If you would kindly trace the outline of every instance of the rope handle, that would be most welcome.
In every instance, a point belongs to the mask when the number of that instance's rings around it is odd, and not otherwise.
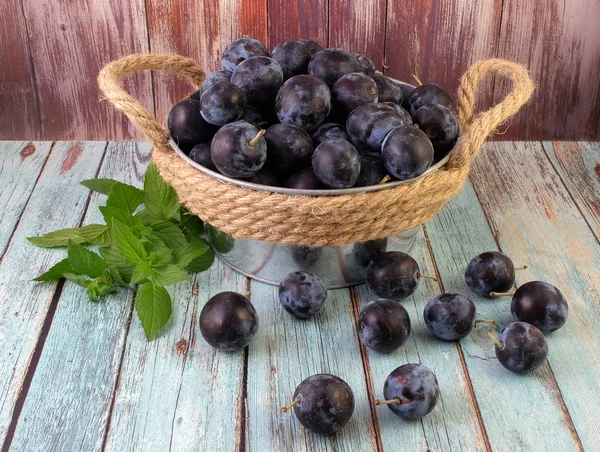
[[[517,63],[501,59],[489,59],[474,63],[461,78],[458,94],[458,119],[464,129],[463,136],[459,139],[470,141],[469,145],[457,146],[457,152],[453,154],[448,164],[449,168],[456,168],[471,164],[470,160],[478,154],[486,138],[495,131],[497,127],[518,112],[521,107],[530,99],[535,87],[534,83],[525,67]],[[512,81],[512,90],[502,101],[490,109],[475,115],[475,97],[479,83],[484,79],[496,75],[500,75]]]
[[[164,70],[175,73],[179,77],[189,82],[194,89],[199,89],[205,77],[204,73],[193,59],[174,54],[133,54],[123,58],[113,61],[104,66],[98,76],[98,84],[102,94],[102,98],[111,102],[116,108],[124,113],[145,135],[156,148],[168,146],[168,132],[144,106],[124,89],[120,80],[125,76],[141,70]]]

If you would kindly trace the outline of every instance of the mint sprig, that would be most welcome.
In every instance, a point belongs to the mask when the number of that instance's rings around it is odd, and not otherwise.
[[[77,228],[64,229],[28,239],[33,244],[42,247],[67,247],[67,257],[33,280],[38,281],[53,281],[64,278],[86,289],[90,300],[95,302],[106,295],[117,291],[117,285],[132,289],[139,284],[135,301],[136,311],[148,340],[153,340],[170,319],[172,311],[172,301],[165,287],[190,278],[188,272],[206,271],[214,261],[214,251],[202,236],[205,232],[204,224],[199,218],[189,213],[179,202],[176,192],[163,180],[154,164],[150,164],[146,172],[143,190],[112,179],[99,178],[82,181],[82,185],[107,196],[106,205],[99,207],[106,224],[93,224]],[[98,250],[89,249],[87,245],[95,246]]]

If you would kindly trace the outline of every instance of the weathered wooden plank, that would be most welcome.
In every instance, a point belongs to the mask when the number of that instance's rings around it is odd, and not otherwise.
[[[200,0],[147,0],[148,24],[151,51],[155,53],[176,53],[194,58],[207,73],[221,68],[221,55],[226,46],[233,40],[246,35],[256,38],[268,45],[267,26],[267,0],[217,0],[208,2]],[[173,75],[157,73],[153,75],[157,118],[161,121],[166,117],[172,105],[190,93],[192,88],[185,82],[177,81]],[[164,20],[167,15],[170,20]]]
[[[329,0],[329,18],[328,27],[330,47],[340,47],[352,52],[362,53],[372,60],[378,70],[383,70],[384,59],[386,16],[386,0],[380,0],[365,2],[358,0],[347,1],[343,0]]]
[[[296,2],[283,2],[275,0],[268,0],[268,27],[269,43],[271,51],[278,44],[284,41],[303,39],[313,39],[325,47],[328,42],[328,2],[325,0],[300,0]]]
[[[0,177],[2,189],[0,193],[0,212],[2,212],[2,222],[0,222],[0,260],[5,253],[12,234],[29,199],[32,191],[52,148],[52,142],[7,142],[0,144]]]
[[[245,292],[246,279],[217,260],[211,270],[195,275],[193,281],[178,284],[169,289],[173,302],[173,317],[165,332],[154,342],[148,343],[137,319],[132,321],[128,337],[106,441],[106,450],[141,450],[145,451],[184,450],[233,450],[240,436],[236,425],[241,403],[244,352],[226,353],[216,351],[204,341],[199,330],[198,319],[201,309],[208,299],[219,292],[227,290]]]
[[[438,84],[454,94],[459,85],[459,79],[470,65],[477,60],[494,56],[496,50],[501,11],[501,0],[451,0],[447,1],[433,0],[411,0],[400,2],[393,1],[388,3],[386,46],[385,50],[387,70],[386,74],[404,81],[412,81],[411,74],[417,74],[424,83],[430,82]],[[485,95],[478,97],[478,105],[484,108],[492,104],[492,81],[482,84],[480,88]]]
[[[80,222],[89,196],[89,190],[78,184],[80,180],[94,177],[102,159],[106,143],[102,142],[84,143],[68,143],[60,142],[55,145],[23,214],[20,223],[0,264],[0,339],[2,343],[0,365],[0,441],[4,442],[17,397],[20,391],[55,289],[56,284],[38,284],[30,280],[61,259],[64,251],[37,248],[27,242],[26,238],[66,227],[74,227]]]
[[[99,303],[90,303],[83,289],[71,283],[66,282],[60,299],[15,432],[11,445],[14,450],[101,450],[125,342],[132,307],[133,291],[123,289]],[[150,157],[151,146],[147,143],[110,143],[98,177],[112,178],[138,186],[143,186],[143,176]],[[93,193],[83,224],[104,223],[97,206],[105,204],[106,196]]]
[[[578,447],[570,429],[571,421],[561,398],[561,391],[557,386],[550,366],[546,363],[532,374],[524,376],[513,374],[500,365],[495,356],[493,345],[483,329],[460,341],[462,350],[492,449],[506,450],[516,447],[525,450],[573,450]],[[499,331],[511,321],[510,299],[485,299],[471,292],[464,282],[464,272],[469,261],[482,252],[496,249],[495,231],[490,231],[485,215],[471,185],[467,183],[461,194],[450,201],[444,209],[432,220],[427,223],[426,228],[439,273],[446,291],[467,294],[476,304],[478,317],[497,320]],[[499,196],[506,196],[507,203],[513,203],[511,182],[501,186],[487,185],[486,191],[498,190]],[[495,177],[494,159],[485,173],[478,168],[471,173],[489,180]],[[524,263],[535,266],[539,259],[527,259],[521,255],[509,253],[518,265]],[[515,228],[507,239],[522,244],[520,234]],[[555,355],[554,341],[563,333],[559,332],[550,340],[551,358]],[[519,276],[519,280],[534,279],[530,269]],[[511,207],[497,211],[499,215],[510,216]],[[490,144],[478,161],[489,159]],[[521,206],[520,214],[530,219],[528,208]]]
[[[429,300],[440,293],[440,286],[434,281],[423,279],[417,291],[401,303],[407,310],[411,319],[411,334],[406,344],[395,352],[388,354],[377,353],[364,347],[363,352],[367,354],[374,397],[381,398],[383,394],[383,385],[389,373],[398,366],[407,363],[420,363],[428,367],[436,374],[440,387],[441,396],[437,407],[427,416],[418,422],[405,422],[392,413],[387,407],[376,407],[383,449],[392,451],[397,450],[486,450],[489,446],[478,408],[459,344],[439,340],[432,335],[424,324],[423,309]],[[411,254],[418,262],[423,273],[436,275],[423,231],[419,231],[414,247]],[[360,307],[377,298],[363,285],[357,289]]]
[[[504,1],[498,56],[521,62],[530,68],[537,87],[532,100],[519,114],[503,139],[598,139],[600,119],[600,82],[598,75],[600,68],[600,34],[596,19],[600,14],[600,4],[595,0],[565,0],[524,2]],[[497,84],[496,98],[505,95],[507,88],[505,84]]]
[[[597,408],[600,403],[600,354],[598,350],[600,335],[595,326],[600,322],[598,306],[600,302],[600,247],[590,229],[547,159],[539,143],[498,143],[489,146],[485,158],[477,159],[472,174],[472,181],[500,247],[518,262],[527,262],[531,268],[517,278],[518,283],[534,280],[548,281],[561,289],[569,302],[569,319],[563,328],[549,336],[549,361],[575,428],[585,449],[594,450],[600,448],[600,432],[594,426],[600,419]]]
[[[252,301],[259,315],[261,326],[256,337],[249,347],[248,368],[247,434],[249,451],[271,451],[292,450],[296,451],[355,450],[373,451],[377,449],[377,438],[371,413],[368,394],[349,293],[347,289],[329,290],[326,308],[317,317],[307,320],[298,320],[283,310],[278,299],[278,288],[252,281]],[[304,378],[317,373],[331,373],[345,380],[353,390],[355,398],[355,411],[348,425],[334,436],[323,436],[311,433],[302,426],[291,412],[285,414],[280,412],[281,407],[290,403],[296,387]]]
[[[593,231],[597,239],[600,240],[600,143],[596,142],[544,142],[543,146],[546,153],[560,177]]]
[[[22,0],[27,23],[40,101],[41,121],[41,135],[46,139],[72,139],[83,137],[88,140],[121,139],[142,136],[122,113],[118,112],[107,102],[98,102],[99,94],[96,82],[97,75],[102,66],[112,60],[129,54],[149,51],[143,0],[130,1],[125,3],[115,0],[100,2],[89,0],[77,2],[77,8],[67,2],[52,2],[42,5],[37,0]],[[125,83],[126,88],[146,105],[152,105],[151,77],[147,73],[133,76]]]
[[[35,139],[40,138],[40,121],[39,104],[36,89],[35,75],[33,70],[29,42],[27,34],[27,26],[21,5],[21,0],[5,0],[0,3],[0,55],[2,55],[2,64],[0,68],[0,140]]]

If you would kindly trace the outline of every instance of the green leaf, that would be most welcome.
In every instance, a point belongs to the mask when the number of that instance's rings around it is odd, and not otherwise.
[[[76,243],[80,243],[81,239],[80,228],[68,228],[51,232],[40,236],[27,238],[31,243],[37,246],[47,248],[66,246],[69,240],[71,240]]]
[[[174,189],[164,181],[160,175],[156,166],[152,163],[147,168],[144,180],[144,201],[147,211],[155,218],[161,220],[167,220],[179,214],[178,207],[178,198]]]
[[[112,246],[98,248],[100,254],[108,264],[110,273],[116,282],[123,285],[128,285],[130,284],[134,269],[136,265],[135,263],[123,257],[119,251],[117,246],[113,244]]]
[[[180,247],[174,249],[172,254],[173,260],[172,264],[181,268],[185,268],[189,264],[195,259],[207,253],[211,249],[207,242],[196,241],[198,242],[192,242]]]
[[[212,245],[214,246],[216,250],[224,254],[230,252],[233,248],[235,240],[227,234],[217,229],[210,225],[207,225],[207,227]]]
[[[64,278],[64,273],[73,273],[73,270],[69,262],[68,258],[67,258],[60,261],[44,273],[36,278],[32,279],[35,281],[51,281],[60,279]]]
[[[135,301],[136,310],[147,339],[149,341],[153,340],[159,332],[170,319],[172,311],[172,303],[169,295],[165,288],[154,284],[152,282],[148,282],[139,287]]]
[[[116,292],[116,288],[111,277],[108,273],[105,273],[91,281],[87,289],[88,296],[92,302],[97,302],[100,296],[104,296],[110,293]]]
[[[212,265],[214,261],[214,253],[213,249],[209,247],[206,253],[201,256],[196,258],[189,263],[185,268],[186,271],[191,272],[201,272],[209,269]],[[208,245],[208,243],[204,239],[200,239],[204,242]]]
[[[107,268],[106,262],[97,254],[91,251],[80,244],[76,244],[71,241],[68,245],[68,259],[73,269],[73,273],[80,275],[83,274],[93,278],[101,276]]]
[[[200,235],[204,233],[204,225],[201,219],[193,214],[189,213],[185,207],[181,206],[180,208],[181,220],[178,226],[184,230],[184,232],[189,231],[195,234]]]
[[[110,190],[114,184],[119,182],[113,179],[103,178],[95,178],[81,181],[81,185],[82,185],[90,189],[105,195],[109,194]]]
[[[106,225],[96,224],[90,224],[83,227],[79,229],[82,242],[80,243],[87,243],[95,245],[101,245],[101,246],[110,244],[113,240],[111,233]]]
[[[178,282],[188,280],[190,279],[189,275],[183,270],[180,268],[170,264],[159,267],[153,268],[153,272],[149,279],[156,285],[165,286],[177,283]]]
[[[130,214],[133,214],[137,208],[144,200],[144,192],[136,187],[118,182],[116,182],[111,188],[106,202],[106,206],[118,208]]]
[[[134,269],[133,274],[131,278],[131,284],[136,284],[141,282],[149,278],[153,274],[153,270],[149,264],[145,260],[137,263]]]
[[[154,235],[164,243],[168,247],[173,249],[185,245],[187,242],[185,235],[178,227],[171,223],[166,221],[158,221],[154,220],[146,223],[146,225],[152,229],[150,236]]]
[[[89,288],[93,281],[87,278],[86,276],[82,275],[78,275],[71,273],[64,273],[64,276],[67,280],[85,288]]]
[[[172,263],[173,259],[172,254],[173,254],[173,250],[166,248],[160,248],[150,254],[148,260],[151,266],[156,267]]]
[[[125,225],[131,228],[135,231],[143,229],[143,222],[139,219],[125,211],[121,209],[115,207],[105,206],[100,206],[99,209],[103,216],[106,223],[108,227],[112,227],[112,219],[115,218]]]
[[[147,222],[155,219],[145,207],[134,214],[135,218],[137,218],[143,221],[143,222]]]
[[[146,251],[140,239],[136,237],[131,229],[113,217],[112,226],[117,246],[121,254],[126,258],[136,263],[146,259],[147,255]]]

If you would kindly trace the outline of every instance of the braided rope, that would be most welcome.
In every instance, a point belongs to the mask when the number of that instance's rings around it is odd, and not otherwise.
[[[164,69],[172,71],[187,79],[197,88],[205,75],[190,59],[174,55],[133,55],[106,65],[99,75],[99,84],[104,96],[129,117],[146,135],[155,146],[153,158],[163,177],[178,193],[181,203],[204,220],[234,237],[308,246],[333,246],[381,238],[418,226],[431,218],[454,196],[459,193],[468,175],[471,159],[478,154],[485,139],[499,125],[517,112],[532,94],[534,86],[525,68],[513,62],[495,59],[480,62],[473,65],[462,78],[458,96],[458,116],[464,131],[452,153],[449,163],[443,168],[413,182],[384,190],[353,195],[323,196],[295,196],[252,190],[219,181],[197,170],[183,160],[168,145],[167,132],[141,104],[123,90],[119,80],[124,75],[143,69]],[[513,90],[502,102],[491,109],[476,116],[474,110],[477,85],[484,77],[498,74],[513,80]]]

